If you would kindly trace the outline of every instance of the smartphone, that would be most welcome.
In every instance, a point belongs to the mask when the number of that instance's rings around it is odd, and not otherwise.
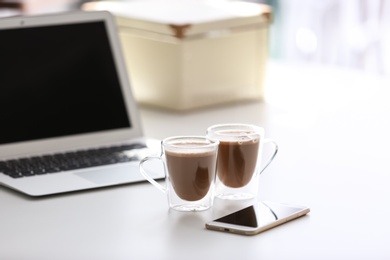
[[[246,235],[254,235],[287,222],[305,215],[310,212],[309,208],[304,206],[300,206],[270,202],[260,202],[255,204],[207,223],[206,224],[206,228],[212,230],[228,232]]]

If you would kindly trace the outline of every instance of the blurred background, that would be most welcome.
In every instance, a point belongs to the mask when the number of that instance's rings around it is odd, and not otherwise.
[[[334,66],[359,70],[387,77],[390,73],[390,16],[385,14],[390,14],[390,1],[382,0],[320,0],[246,0],[248,1],[269,4],[273,9],[273,19],[270,32],[270,58],[277,60],[322,64],[328,66]],[[0,17],[19,15],[29,15],[78,9],[86,1],[72,0],[0,0]],[[228,0],[209,0],[213,1],[230,1]]]

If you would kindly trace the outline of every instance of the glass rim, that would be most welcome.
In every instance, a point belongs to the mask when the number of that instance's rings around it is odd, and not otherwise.
[[[253,124],[237,123],[228,123],[226,124],[216,124],[211,126],[207,128],[207,134],[212,133],[217,135],[219,134],[215,133],[216,131],[221,130],[227,130],[237,128],[241,128],[253,129],[260,133],[261,134],[263,134],[265,130],[264,129],[264,128]]]
[[[219,140],[214,139],[206,136],[194,135],[190,135],[186,136],[184,135],[182,136],[173,136],[163,139],[161,143],[163,147],[176,148],[185,150],[206,149],[204,148],[214,147],[219,145]],[[193,146],[185,146],[177,144],[181,139],[181,144],[186,143],[182,141],[188,140],[186,141],[190,144],[191,140],[194,142],[199,141],[201,145]],[[172,142],[175,140],[179,141],[176,143]]]

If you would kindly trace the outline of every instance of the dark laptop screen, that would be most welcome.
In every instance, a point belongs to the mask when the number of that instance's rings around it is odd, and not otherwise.
[[[131,123],[127,114],[126,107],[106,31],[104,22],[89,22],[90,23],[53,26],[34,28],[24,28],[0,30],[0,144],[102,131],[130,127]]]

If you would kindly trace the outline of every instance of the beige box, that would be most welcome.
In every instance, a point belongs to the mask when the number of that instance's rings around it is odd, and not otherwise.
[[[139,103],[177,110],[184,110],[206,106],[242,100],[259,99],[263,98],[263,82],[268,51],[268,30],[271,13],[269,6],[252,3],[233,1],[195,1],[185,0],[165,1],[161,0],[155,1],[147,0],[145,1],[113,2],[98,2],[85,4],[84,8],[88,10],[106,10],[112,12],[116,18],[132,85],[135,98]]]

